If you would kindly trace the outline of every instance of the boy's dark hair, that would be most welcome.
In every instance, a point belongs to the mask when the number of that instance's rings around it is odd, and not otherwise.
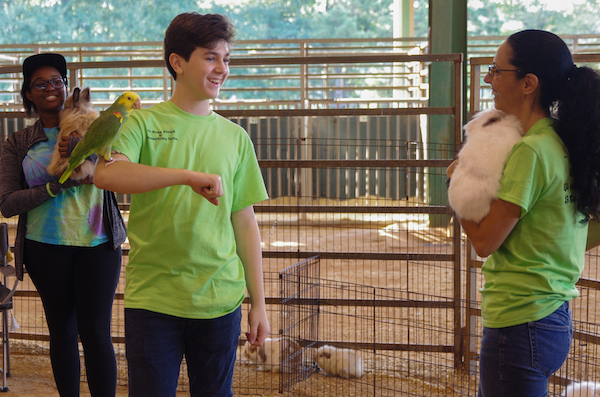
[[[206,14],[202,15],[196,12],[179,14],[171,22],[165,33],[164,46],[164,56],[167,68],[175,80],[177,78],[176,73],[170,64],[169,58],[173,52],[188,61],[193,51],[198,47],[213,49],[219,41],[223,40],[229,44],[232,44],[235,33],[235,28],[228,18],[219,14]]]

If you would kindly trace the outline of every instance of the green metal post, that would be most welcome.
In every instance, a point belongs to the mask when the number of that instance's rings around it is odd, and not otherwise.
[[[430,42],[429,47],[432,54],[455,53],[463,53],[466,60],[467,44],[467,0],[430,0],[429,7]],[[448,63],[434,62],[430,68],[430,106],[459,106],[466,103],[467,84],[464,78],[462,88],[463,96],[462,104],[453,104],[453,98],[454,86],[453,82],[452,65]],[[431,115],[429,119],[429,131],[428,142],[431,146],[430,159],[451,158],[458,148],[452,148],[454,129],[452,116]],[[429,174],[429,199],[431,204],[444,205],[446,201],[445,170]],[[446,226],[448,219],[447,215],[431,216],[430,226]],[[463,65],[463,76],[466,76],[466,61]],[[460,110],[464,120],[464,108]]]

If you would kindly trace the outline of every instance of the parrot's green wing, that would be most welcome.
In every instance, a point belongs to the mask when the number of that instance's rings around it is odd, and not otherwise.
[[[61,184],[68,179],[71,173],[91,155],[96,154],[104,156],[106,160],[110,160],[110,148],[118,136],[123,118],[119,112],[111,111],[109,108],[91,124],[85,135],[72,151],[69,161],[69,165],[59,180]]]
[[[125,92],[90,125],[85,135],[75,147],[71,154],[68,167],[59,179],[60,184],[64,183],[75,169],[84,162],[86,158],[93,154],[97,154],[104,157],[108,161],[111,157],[111,152],[112,144],[117,140],[122,123],[127,119],[128,115],[132,108],[140,109],[140,96],[133,92]]]
[[[89,156],[90,154],[106,155],[101,151],[107,146],[111,146],[116,140],[124,117],[118,112],[111,112],[109,115],[108,110],[91,124],[82,142],[84,144],[81,150]],[[110,157],[110,151],[108,152],[109,158],[104,157],[108,161]],[[81,161],[85,160],[86,156]]]

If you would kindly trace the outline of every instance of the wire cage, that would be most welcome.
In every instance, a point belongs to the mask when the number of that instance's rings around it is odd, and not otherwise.
[[[242,304],[243,318],[234,378],[234,391],[237,395],[350,396],[471,396],[477,393],[478,349],[481,331],[478,287],[482,287],[481,258],[473,258],[448,206],[445,185],[445,169],[454,157],[460,142],[460,102],[448,107],[428,107],[427,98],[408,96],[413,92],[428,94],[426,68],[428,62],[451,62],[457,72],[454,87],[460,87],[462,57],[437,55],[426,57],[344,58],[309,60],[288,59],[296,74],[287,78],[296,82],[301,74],[308,87],[293,103],[272,101],[241,106],[225,100],[215,104],[215,110],[245,128],[253,141],[270,199],[254,206],[261,234],[267,313],[272,329],[271,338],[286,342],[275,343],[280,358],[267,369],[244,354],[248,300]],[[598,344],[598,250],[586,255],[586,270],[578,285],[581,296],[572,302],[575,330],[571,353],[562,369],[551,379],[550,396],[560,396],[571,382],[600,381]],[[15,296],[13,313],[21,328],[11,332],[11,345],[47,354],[48,338],[43,309],[31,281],[26,277]],[[324,346],[350,350],[361,357],[361,376],[339,376],[319,366],[314,354]],[[368,78],[394,73],[399,68],[403,73],[380,85],[381,92],[395,96],[400,79],[417,79],[418,84],[402,93],[407,97],[371,101],[361,98],[343,98],[343,90],[367,87]],[[127,385],[127,365],[124,353],[123,300],[125,257],[115,300],[112,329],[119,370],[119,384]],[[429,122],[437,116],[454,125],[454,142],[433,141]],[[183,362],[178,390],[188,390],[187,370]],[[5,118],[5,130],[22,128],[23,120]],[[471,99],[484,102],[485,89],[473,85]],[[339,63],[357,61],[366,65],[359,74],[354,64],[345,69]],[[14,241],[15,219],[9,222],[10,241]],[[127,197],[123,197],[123,214],[127,217]],[[313,86],[314,80],[332,85]],[[258,63],[256,67],[276,68]],[[245,59],[247,69],[253,60]],[[403,63],[411,67],[396,68]]]
[[[320,260],[318,256],[303,260],[279,273],[280,310],[270,312],[279,314],[273,338],[284,338],[297,342],[298,350],[292,353],[281,348],[281,362],[278,371],[260,371],[256,365],[242,357],[236,372],[246,380],[233,389],[241,395],[280,393],[293,396],[363,396],[422,395],[425,390],[431,395],[471,395],[476,385],[475,375],[455,369],[452,326],[454,305],[451,298],[441,299],[435,296],[392,288],[377,288],[354,283],[320,278]],[[360,364],[351,360],[342,360],[342,364],[351,368],[331,368],[326,361],[323,368],[317,353],[322,346],[329,346],[340,351],[347,349],[360,357]],[[275,282],[275,277],[269,277],[270,281]],[[347,376],[341,372],[347,369]]]

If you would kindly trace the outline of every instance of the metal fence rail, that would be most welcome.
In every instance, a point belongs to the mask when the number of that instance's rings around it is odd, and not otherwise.
[[[426,65],[430,62],[450,62],[454,58],[443,55],[378,54],[374,55],[250,58],[238,59],[232,67],[230,88],[222,93],[224,98],[213,102],[213,108],[220,114],[233,120],[246,128],[255,142],[265,169],[271,168],[265,161],[294,161],[296,168],[302,160],[306,165],[317,160],[320,167],[331,167],[333,163],[324,164],[323,160],[356,160],[355,167],[388,166],[390,161],[425,160],[424,153],[413,148],[394,148],[398,141],[423,142],[422,116],[434,114],[452,116],[454,109],[425,107],[428,97]],[[91,86],[93,103],[100,109],[106,108],[123,90],[139,91],[145,106],[169,99],[172,81],[161,61],[144,60],[139,61],[71,62],[69,67],[71,86]],[[2,113],[1,137],[3,142],[9,134],[31,122],[22,111],[20,101],[14,98],[21,80],[17,79],[12,88],[4,93],[11,96]],[[288,171],[264,171],[269,191],[276,196],[296,192],[290,172],[288,166]],[[265,89],[254,94],[259,98],[250,100],[236,99],[240,88],[255,87],[252,82],[269,80],[271,75],[260,72],[266,70],[276,71],[284,85]],[[360,187],[347,192],[351,198],[364,192],[380,193],[384,189],[395,189],[395,194],[385,193],[386,197],[399,197],[408,195],[399,188],[376,185],[371,177],[371,186],[367,188]],[[320,187],[315,193],[322,197],[324,186],[332,178],[347,180],[355,178],[324,171],[314,171]],[[324,139],[339,142],[335,152],[318,153],[316,143]],[[0,76],[18,75],[17,66],[0,66]],[[270,100],[285,90],[288,99]],[[421,177],[421,198],[426,178]],[[371,144],[380,140],[380,150]],[[272,153],[263,152],[267,146],[271,147]],[[411,189],[415,188],[416,181],[411,181]]]
[[[462,262],[460,230],[446,203],[445,188],[429,181],[441,179],[461,141],[460,104],[436,109],[428,106],[428,64],[435,62],[452,63],[456,87],[460,87],[462,60],[461,55],[383,54],[378,50],[356,49],[331,42],[313,44],[256,42],[262,57],[250,50],[232,63],[231,85],[212,106],[216,111],[245,127],[253,140],[271,199],[256,206],[263,244],[265,272],[281,271],[299,260],[320,255],[320,273],[333,297],[351,286],[366,297],[371,289],[385,295],[397,291],[411,299],[398,299],[373,321],[383,320],[388,328],[395,324],[388,319],[407,319],[395,325],[407,328],[414,339],[374,344],[379,352],[418,349],[421,354],[409,357],[410,363],[443,372],[445,367],[474,371],[477,365],[477,345],[481,335],[477,289],[482,283],[479,258]],[[121,60],[109,59],[110,50],[101,48],[81,50],[74,48],[70,68],[71,84],[91,85],[95,103],[102,108],[124,89],[140,90],[147,104],[167,99],[172,82],[159,59],[138,59],[159,55],[157,50],[122,49],[131,52]],[[565,369],[556,384],[587,374],[593,379],[597,367],[595,349],[597,344],[598,258],[597,251],[587,255],[586,273],[578,285],[582,293],[573,310],[577,324],[574,351],[568,364],[576,361],[580,374]],[[32,284],[26,279],[15,296],[15,314],[22,328],[11,337],[34,342],[48,340],[39,300]],[[28,123],[17,99],[20,66],[4,66],[0,68],[0,94],[11,97],[1,111],[3,141],[7,135]],[[487,56],[471,59],[471,111],[490,105],[491,94],[482,80],[482,66],[489,64],[498,43],[480,49]],[[454,119],[454,141],[450,144],[429,141],[427,117],[434,114]],[[123,334],[122,319],[122,278],[116,300],[113,330],[117,351],[122,351]],[[597,38],[577,36],[570,45],[584,52],[595,48]],[[577,54],[575,62],[600,63],[600,54]],[[333,319],[346,318],[354,307],[340,306],[339,311],[326,313]],[[269,314],[280,302],[276,290],[268,290]],[[443,341],[423,338],[431,330],[444,335]],[[271,81],[268,89],[257,89],[259,79]],[[16,219],[9,220],[12,243]],[[403,311],[402,303],[410,302],[409,315]],[[344,301],[324,301],[332,308]],[[237,97],[246,93],[256,95],[256,99]],[[127,197],[120,197],[126,215]],[[330,337],[328,342],[348,342]],[[358,347],[363,340],[352,338]],[[296,51],[304,57],[293,56],[291,51]],[[465,386],[474,390],[470,379]],[[449,363],[439,358],[450,356]]]
[[[413,63],[403,63],[400,71],[397,64],[390,64],[388,69],[370,70],[362,68],[340,68],[335,65],[318,65],[316,69],[306,70],[306,66],[289,60],[322,57],[382,56],[400,54],[411,55],[428,54],[428,42],[427,38],[379,38],[375,39],[357,39],[239,40],[235,45],[230,82],[224,87],[216,108],[250,108],[257,105],[273,109],[290,108],[305,108],[304,100],[312,100],[312,106],[324,107],[359,106],[349,93],[359,91],[364,85],[365,72],[369,77],[368,87],[379,86],[368,99],[381,102],[390,97],[389,106],[418,107],[423,98],[428,98],[427,67],[417,60]],[[99,107],[104,108],[123,90],[134,89],[141,93],[147,104],[169,99],[172,84],[171,77],[163,66],[162,42],[133,42],[129,43],[88,43],[0,45],[0,111],[11,112],[23,111],[19,99],[22,60],[27,56],[44,51],[56,51],[65,55],[70,64],[78,64],[71,68],[70,77],[71,85],[90,85],[95,89],[94,99]],[[469,37],[467,57],[490,57],[505,38],[501,36]],[[562,35],[574,54],[592,54],[600,52],[600,35]],[[380,95],[385,89],[394,94]]]
[[[332,56],[241,58],[232,65],[232,75],[240,76],[235,68],[248,71],[247,77],[268,79],[279,71],[293,71],[284,85],[261,93],[267,100],[236,100],[234,88],[225,99],[213,102],[214,110],[246,128],[252,139],[271,198],[255,207],[261,231],[265,272],[278,271],[302,259],[319,255],[323,277],[338,285],[362,285],[366,291],[372,286],[380,289],[399,288],[414,292],[410,307],[424,309],[436,319],[439,310],[450,328],[444,341],[423,341],[374,344],[378,349],[393,349],[415,342],[419,349],[448,355],[451,365],[461,365],[462,324],[459,234],[457,223],[449,223],[450,211],[446,205],[445,188],[429,182],[432,178],[439,179],[454,155],[458,143],[429,142],[427,117],[431,115],[451,118],[460,138],[461,102],[445,107],[428,107],[428,65],[437,62],[451,64],[456,88],[461,86],[463,60],[461,54],[423,55],[393,54],[350,55]],[[143,67],[153,70],[145,75],[153,75],[158,61],[112,61],[108,62],[70,62],[71,82],[91,86],[93,99],[96,104],[94,77],[109,68],[115,79],[125,81],[120,89],[136,89],[136,70]],[[24,341],[47,341],[47,331],[40,315],[41,308],[33,287],[27,279],[17,293],[15,314],[22,328],[11,336]],[[115,302],[113,333],[118,352],[123,339],[122,314],[122,278]],[[28,121],[16,110],[4,113],[5,136]],[[414,278],[439,279],[439,285],[427,285],[428,292],[423,291],[422,282],[405,281],[405,274],[414,274]],[[270,95],[276,96],[284,88],[298,96],[293,100],[268,100]],[[434,233],[420,228],[429,223],[441,225]],[[278,305],[277,294],[269,296],[268,303]],[[16,73],[13,66],[0,68],[0,72]],[[340,271],[340,262],[351,267],[352,271]],[[123,207],[127,209],[127,197],[121,197]],[[114,70],[127,70],[119,78]],[[431,269],[427,277],[418,269]],[[419,356],[419,360],[430,360],[427,354]],[[154,101],[164,100],[154,92]],[[437,301],[452,302],[436,306]],[[10,219],[14,233],[15,219]]]

